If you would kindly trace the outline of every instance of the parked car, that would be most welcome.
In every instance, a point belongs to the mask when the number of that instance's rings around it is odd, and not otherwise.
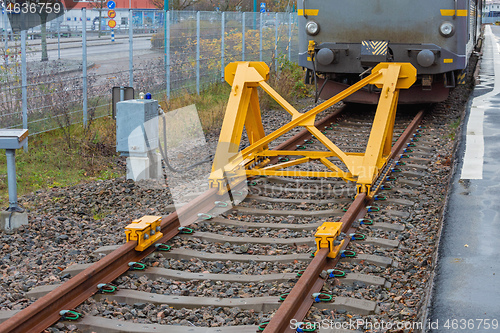
[[[61,37],[71,37],[72,33],[74,33],[74,31],[72,31],[70,26],[66,24],[60,24],[58,29],[58,25],[57,22],[52,22],[49,24],[51,25],[47,27],[47,34],[52,37],[57,37],[58,32],[59,33]]]

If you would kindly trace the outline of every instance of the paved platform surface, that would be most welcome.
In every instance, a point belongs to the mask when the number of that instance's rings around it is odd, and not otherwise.
[[[427,332],[500,332],[500,26],[486,26],[480,77],[481,84],[477,85],[470,103],[461,136],[461,143],[457,152],[459,160],[453,179],[439,247],[437,268],[427,324]]]

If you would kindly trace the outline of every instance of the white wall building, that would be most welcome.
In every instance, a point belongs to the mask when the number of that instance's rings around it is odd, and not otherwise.
[[[496,21],[500,21],[500,1],[496,0],[494,1],[490,1],[486,3],[483,9],[483,23],[495,23]]]

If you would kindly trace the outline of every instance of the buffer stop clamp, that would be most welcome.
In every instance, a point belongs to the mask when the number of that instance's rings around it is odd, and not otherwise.
[[[127,242],[132,241],[137,241],[137,246],[134,248],[138,251],[143,251],[162,237],[161,226],[160,227],[162,216],[152,216],[146,215],[139,219],[133,220],[131,224],[127,225],[125,229],[126,237]]]

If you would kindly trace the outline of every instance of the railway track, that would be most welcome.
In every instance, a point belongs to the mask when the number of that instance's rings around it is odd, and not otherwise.
[[[237,204],[229,210],[214,189],[209,191],[162,219],[161,226],[164,237],[159,241],[166,245],[161,251],[151,247],[141,253],[135,251],[132,243],[102,248],[96,252],[107,255],[97,263],[70,266],[63,273],[74,277],[61,286],[46,286],[32,290],[29,295],[39,300],[0,325],[2,332],[39,332],[56,322],[54,329],[105,332],[256,332],[296,332],[290,323],[307,322],[300,327],[308,328],[318,322],[318,316],[334,322],[340,318],[380,322],[384,318],[379,314],[389,312],[382,303],[388,298],[396,276],[400,271],[392,253],[402,250],[401,240],[408,238],[407,227],[412,227],[410,207],[414,205],[414,187],[419,185],[418,178],[424,175],[433,150],[433,139],[425,139],[426,131],[418,128],[423,115],[421,111],[402,113],[396,118],[394,156],[403,157],[400,162],[393,160],[379,183],[380,193],[372,202],[362,193],[353,200],[356,192],[355,184],[334,180],[258,177],[249,179],[247,190],[233,190],[233,198]],[[344,150],[354,151],[365,148],[374,112],[358,110],[342,112],[337,110],[316,125]],[[345,239],[342,258],[327,259],[328,250],[321,250],[312,257],[316,249],[314,231],[325,221],[341,221]],[[279,145],[279,149],[318,149],[316,140],[303,131]],[[60,310],[74,310],[85,315],[75,320],[60,321]],[[119,287],[114,293],[109,286],[98,292],[97,285],[112,282]],[[180,229],[179,218],[194,224]],[[411,313],[401,318],[417,317],[418,313]],[[319,171],[315,165],[310,164],[311,171]]]

